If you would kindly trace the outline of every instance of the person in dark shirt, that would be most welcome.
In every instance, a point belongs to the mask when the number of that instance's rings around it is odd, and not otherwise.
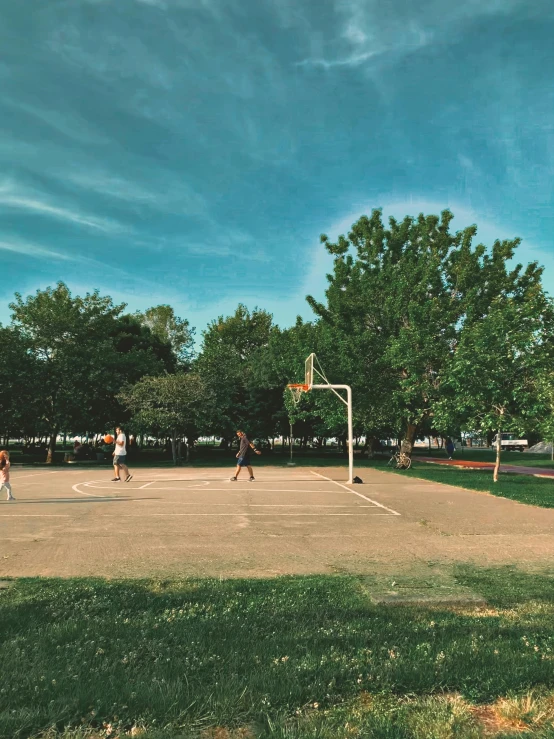
[[[250,461],[250,450],[252,449],[257,455],[261,454],[250,441],[242,430],[238,430],[236,433],[240,440],[240,444],[239,451],[236,456],[237,458],[237,465],[235,473],[233,477],[231,477],[231,481],[236,481],[240,473],[242,468],[247,467],[250,475],[250,481],[254,481],[253,469],[252,469]]]

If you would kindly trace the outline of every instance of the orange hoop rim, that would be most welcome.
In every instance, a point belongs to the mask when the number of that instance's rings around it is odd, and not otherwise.
[[[288,383],[287,388],[292,390],[293,389],[301,390],[304,392],[308,392],[310,388],[309,385],[308,385],[301,383],[292,383],[294,384],[289,384]]]

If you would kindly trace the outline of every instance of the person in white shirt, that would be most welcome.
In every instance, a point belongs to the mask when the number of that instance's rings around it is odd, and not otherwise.
[[[116,431],[115,449],[113,455],[114,460],[113,463],[115,475],[112,481],[121,481],[120,472],[122,470],[125,476],[125,482],[129,482],[132,478],[132,477],[126,464],[126,438],[122,428],[117,426]]]

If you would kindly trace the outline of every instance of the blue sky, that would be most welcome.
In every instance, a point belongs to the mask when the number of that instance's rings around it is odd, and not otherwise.
[[[456,228],[477,223],[480,240],[489,245],[494,238],[523,237],[520,259],[546,265],[545,285],[554,293],[554,2],[546,0],[236,0],[31,0],[0,4],[0,255],[2,266],[0,322],[9,318],[7,305],[16,290],[27,294],[62,279],[78,294],[98,288],[134,310],[169,302],[201,332],[212,317],[231,313],[239,302],[269,309],[281,325],[290,325],[298,314],[311,317],[304,295],[323,293],[329,261],[318,242],[322,231],[334,237],[375,206],[398,216],[453,209]]]

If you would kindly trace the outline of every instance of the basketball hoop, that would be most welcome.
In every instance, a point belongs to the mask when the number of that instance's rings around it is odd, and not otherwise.
[[[333,384],[329,382],[315,354],[311,353],[305,362],[305,376],[304,383],[289,384],[287,387],[291,394],[291,398],[295,406],[299,404],[302,394],[308,391],[315,390],[331,390],[347,408],[348,440],[349,476],[347,484],[352,484],[353,480],[353,421],[352,398],[352,391],[350,385],[340,384]],[[346,392],[346,399],[340,393],[341,390]],[[292,440],[291,442],[291,458],[292,456]]]
[[[298,405],[303,394],[304,393],[309,391],[309,385],[296,383],[298,384],[291,384],[287,385],[287,388],[291,394],[291,397],[294,404],[296,407]]]

